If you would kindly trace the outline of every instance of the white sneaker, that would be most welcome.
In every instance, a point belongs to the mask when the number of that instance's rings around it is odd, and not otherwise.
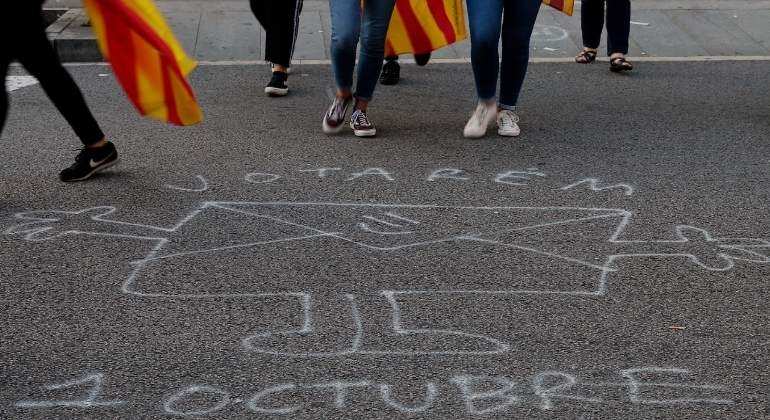
[[[520,129],[518,125],[519,118],[514,112],[510,110],[505,109],[498,112],[497,118],[498,132],[499,135],[504,136],[517,137],[520,133]]]
[[[497,106],[495,102],[479,102],[473,114],[466,124],[463,133],[465,138],[479,138],[484,136],[490,123],[495,120],[497,113]]]

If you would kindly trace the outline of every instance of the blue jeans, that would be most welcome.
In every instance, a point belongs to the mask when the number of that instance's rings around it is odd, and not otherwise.
[[[471,58],[478,98],[483,101],[492,100],[495,96],[497,86],[498,72],[500,72],[500,87],[499,106],[504,109],[514,109],[517,103],[520,91],[527,72],[531,36],[540,6],[541,0],[467,0],[468,15],[471,40]],[[497,45],[502,38],[502,61],[500,62]]]
[[[361,48],[360,49],[355,96],[357,100],[370,101],[377,83],[384,57],[385,39],[390,20],[396,0],[365,0],[362,12],[360,0],[330,0],[331,24],[331,52],[332,66],[337,88],[343,90],[350,90],[353,85],[353,73],[355,68],[356,52],[360,37]]]

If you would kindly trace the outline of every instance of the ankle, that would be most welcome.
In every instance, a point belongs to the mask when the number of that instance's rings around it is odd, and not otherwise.
[[[275,72],[289,73],[288,72],[288,67],[281,65],[273,63],[272,67],[272,71]]]
[[[105,146],[109,143],[106,138],[104,138],[92,144],[85,146],[88,148],[99,148]]]
[[[367,112],[368,106],[368,102],[362,101],[356,101],[356,103],[354,105],[354,111],[357,110],[359,110],[365,113]]]
[[[337,91],[336,96],[337,99],[346,100],[350,99],[352,97],[352,93],[348,92],[338,92]]]

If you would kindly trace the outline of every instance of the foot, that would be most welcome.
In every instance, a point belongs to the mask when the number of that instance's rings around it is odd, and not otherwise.
[[[373,123],[369,119],[365,112],[357,108],[352,114],[350,122],[350,126],[353,130],[355,135],[359,137],[371,137],[376,135],[376,129]]]
[[[287,95],[289,90],[287,84],[288,74],[284,72],[274,71],[272,75],[271,79],[267,85],[264,90],[267,95],[273,97],[279,97]]]
[[[118,163],[118,155],[115,147],[110,141],[106,145],[99,147],[84,147],[76,157],[75,162],[69,167],[60,172],[60,180],[66,182],[84,181],[96,173],[104,170]]]
[[[384,85],[394,85],[398,83],[400,79],[400,66],[397,60],[393,60],[391,61],[387,61],[384,65],[380,77],[380,83]]]
[[[348,107],[352,101],[351,97],[344,98],[336,97],[328,109],[324,117],[322,125],[323,132],[327,134],[332,134],[339,133],[344,126],[344,123]]]
[[[426,53],[428,54],[418,54],[414,55],[414,57],[415,61],[418,66],[423,66],[427,65],[431,57],[431,53]]]
[[[497,113],[497,105],[493,102],[484,102],[480,101],[477,106],[473,114],[466,124],[463,133],[465,138],[479,138],[484,136],[490,123],[495,120]]]
[[[583,64],[587,64],[592,62],[596,60],[597,54],[597,50],[595,49],[584,48],[582,52],[575,57],[575,62]]]
[[[520,129],[518,125],[519,118],[514,112],[510,110],[505,109],[498,112],[497,120],[498,128],[498,134],[502,136],[515,137],[520,134]]]
[[[624,56],[615,56],[610,58],[610,71],[615,72],[631,71],[633,68],[632,64],[626,60]]]

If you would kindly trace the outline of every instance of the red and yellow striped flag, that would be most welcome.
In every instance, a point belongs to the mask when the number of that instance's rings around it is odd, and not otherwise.
[[[572,17],[574,10],[574,0],[542,0],[542,3],[552,7]]]
[[[408,53],[425,54],[466,38],[465,18],[462,0],[397,0],[388,31],[386,45],[386,56],[399,55]]]
[[[92,27],[103,55],[109,60],[116,76],[129,98],[141,114],[177,125],[191,125],[202,121],[203,117],[186,77],[197,64],[186,55],[152,0],[83,0],[90,17]]]

